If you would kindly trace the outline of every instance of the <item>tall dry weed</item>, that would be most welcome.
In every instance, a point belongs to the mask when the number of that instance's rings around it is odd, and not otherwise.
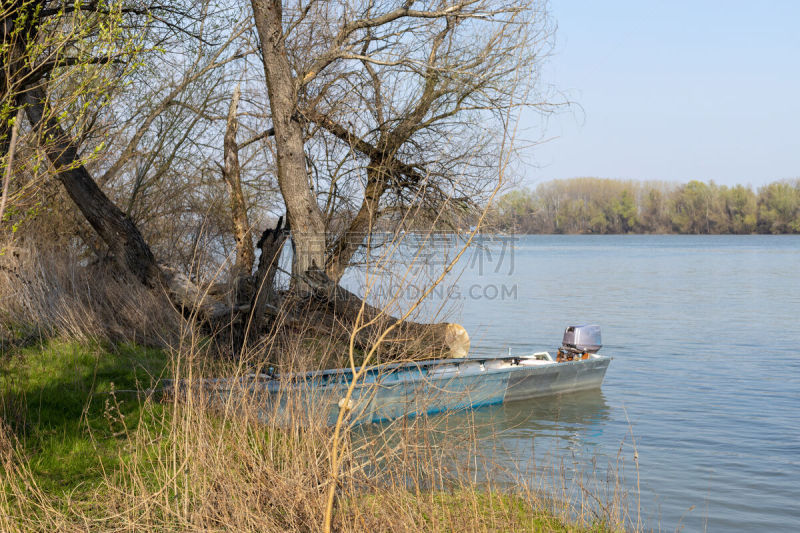
[[[571,530],[585,526],[597,531],[619,530],[630,523],[624,511],[624,494],[617,479],[605,487],[578,480],[557,461],[550,465],[525,466],[494,463],[490,443],[502,436],[489,420],[478,421],[461,413],[403,418],[385,424],[343,425],[338,472],[332,476],[330,455],[333,432],[327,421],[327,406],[311,407],[294,397],[296,389],[286,386],[284,403],[266,402],[262,376],[264,354],[254,350],[222,369],[218,360],[209,367],[201,337],[187,335],[171,354],[170,366],[175,385],[164,390],[140,391],[141,421],[122,424],[119,466],[106,471],[101,482],[87,491],[59,494],[40,490],[24,456],[8,431],[0,437],[0,458],[4,466],[0,479],[0,525],[3,531],[323,531],[330,483],[335,483],[334,531],[482,531]],[[226,372],[228,386],[205,379]],[[114,419],[114,402],[109,402],[108,416]]]
[[[149,345],[165,345],[174,341],[179,330],[180,317],[164,296],[102,264],[89,264],[72,253],[68,248],[60,250],[46,250],[39,247],[4,247],[0,256],[0,344],[24,344],[38,338],[60,336],[83,341],[90,340],[129,341]]]

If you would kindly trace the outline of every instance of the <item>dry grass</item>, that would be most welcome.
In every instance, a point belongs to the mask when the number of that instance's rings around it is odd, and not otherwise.
[[[0,245],[0,353],[5,345],[24,345],[34,340],[56,336],[85,341],[100,339],[116,342],[127,341],[154,346],[162,346],[174,342],[180,329],[180,318],[163,295],[151,290],[103,265],[87,264],[72,254],[68,246],[60,250],[4,246]]]
[[[0,459],[4,464],[0,478],[0,531],[322,531],[327,490],[332,482],[330,452],[333,431],[316,416],[289,418],[305,422],[287,423],[285,412],[268,408],[258,393],[240,391],[216,396],[198,379],[205,374],[200,347],[188,338],[182,350],[170,354],[166,371],[186,385],[164,398],[142,381],[138,394],[100,387],[96,376],[94,388],[86,391],[85,406],[73,432],[70,449],[82,442],[104,456],[93,477],[76,484],[69,479],[44,481],[45,475],[37,465],[44,453],[53,454],[54,447],[17,441],[19,432],[4,424],[0,436]],[[479,463],[486,472],[493,472],[477,441],[494,437],[485,431],[447,432],[448,416],[422,417],[376,426],[347,427],[344,436],[332,526],[335,531],[619,531],[625,523],[621,492],[616,493],[617,502],[595,501],[583,494],[547,493],[541,487],[555,485],[529,473],[503,471],[502,481],[476,480],[474,466]],[[562,481],[566,473],[553,469],[538,473]],[[74,461],[72,451],[48,460]],[[27,427],[28,441],[36,431],[48,430]],[[47,360],[58,360],[58,354],[47,353]],[[71,358],[65,366],[80,367]],[[60,382],[66,395],[71,385]],[[237,369],[227,368],[235,377]]]

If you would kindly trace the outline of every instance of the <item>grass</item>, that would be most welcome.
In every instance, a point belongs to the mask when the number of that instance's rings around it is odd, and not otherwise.
[[[398,506],[408,509],[415,509],[418,520],[417,527],[422,530],[447,531],[471,531],[475,524],[481,524],[485,530],[496,531],[555,532],[590,531],[607,531],[601,526],[579,527],[564,522],[546,510],[538,509],[528,500],[518,495],[495,491],[475,492],[461,489],[450,492],[434,491],[423,494],[417,494],[410,492],[400,495],[393,493],[391,497],[371,495],[357,499],[357,505],[350,505],[347,512],[356,518],[366,510],[377,507]]]
[[[326,427],[286,427],[256,414],[246,403],[213,407],[193,395],[162,402],[152,391],[161,378],[188,371],[187,361],[164,351],[126,344],[52,340],[3,354],[0,358],[2,413],[0,436],[0,528],[4,531],[48,530],[281,531],[320,531],[328,481],[330,429]],[[417,436],[406,442],[395,438],[390,452],[376,440],[345,456],[345,463],[352,466],[357,457],[385,455],[388,472],[379,480],[354,467],[340,477],[334,526],[339,531],[612,531],[596,520],[571,519],[569,505],[554,509],[553,501],[518,488],[478,487],[462,480],[420,489],[420,482],[407,483],[420,471],[438,472],[447,467],[434,461],[397,459],[401,457],[423,457]]]
[[[120,462],[129,458],[127,436],[141,425],[152,427],[164,408],[156,404],[145,410],[140,395],[154,385],[167,368],[167,358],[162,351],[126,344],[115,346],[51,340],[43,344],[19,350],[3,359],[0,387],[2,398],[2,417],[20,443],[39,488],[52,495],[92,491],[104,481],[104,473],[119,468]]]

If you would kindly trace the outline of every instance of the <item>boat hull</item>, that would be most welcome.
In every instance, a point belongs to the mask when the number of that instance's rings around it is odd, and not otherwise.
[[[555,365],[536,369],[536,371],[515,373],[509,376],[509,384],[503,401],[514,401],[556,394],[598,388],[600,388],[611,359],[605,357],[601,359],[592,359],[584,361],[566,362]]]
[[[352,377],[349,372],[328,372],[308,374],[290,384],[276,380],[250,386],[252,393],[258,395],[266,416],[280,416],[296,422],[301,419],[325,420],[329,425],[335,423],[342,407],[350,423],[370,423],[386,421],[405,416],[415,416],[502,403],[596,388],[600,387],[611,358],[593,355],[590,359],[548,364],[520,364],[519,359],[505,358],[481,360],[450,360],[424,365],[408,364],[372,371],[355,385],[349,403],[344,401]]]

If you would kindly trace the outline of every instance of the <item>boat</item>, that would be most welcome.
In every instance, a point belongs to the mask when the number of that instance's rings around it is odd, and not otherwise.
[[[231,394],[250,393],[266,413],[277,413],[294,421],[307,417],[323,420],[329,424],[335,424],[341,409],[351,424],[377,423],[395,419],[484,406],[597,388],[601,386],[611,358],[597,353],[602,346],[599,325],[583,325],[566,327],[562,344],[555,357],[546,351],[523,355],[438,359],[407,363],[395,363],[355,369],[360,377],[353,384],[353,369],[336,369],[284,375],[260,374],[237,380],[214,380],[213,390],[218,399],[230,398]],[[351,386],[352,391],[348,399],[347,392]]]

